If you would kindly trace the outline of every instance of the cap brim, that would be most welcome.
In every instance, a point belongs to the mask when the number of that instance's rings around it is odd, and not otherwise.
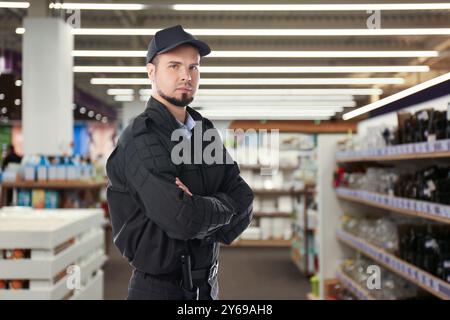
[[[194,39],[192,40],[187,40],[179,42],[159,52],[158,53],[158,54],[167,52],[183,44],[190,44],[197,48],[201,57],[208,55],[211,51],[210,47],[204,42],[199,40]]]

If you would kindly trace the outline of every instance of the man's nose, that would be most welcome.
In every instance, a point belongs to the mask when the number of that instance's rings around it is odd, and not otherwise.
[[[192,79],[192,77],[189,71],[189,68],[180,68],[181,78],[182,81],[191,81]]]

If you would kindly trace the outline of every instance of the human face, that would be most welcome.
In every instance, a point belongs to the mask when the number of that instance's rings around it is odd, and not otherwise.
[[[148,75],[152,83],[152,87],[154,95],[161,98],[178,107],[184,107],[193,101],[196,92],[198,88],[200,76],[199,69],[200,56],[196,48],[189,45],[181,45],[165,53],[159,54],[153,61],[147,65]]]

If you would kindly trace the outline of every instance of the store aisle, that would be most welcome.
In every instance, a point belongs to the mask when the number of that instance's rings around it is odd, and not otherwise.
[[[308,280],[300,274],[290,259],[288,248],[230,248],[222,247],[221,254],[219,279],[220,291],[220,299],[306,299],[306,295],[310,290]],[[112,246],[109,255],[109,259],[104,268],[105,274],[105,299],[125,299],[127,292],[127,286],[131,273],[131,269],[116,248]]]

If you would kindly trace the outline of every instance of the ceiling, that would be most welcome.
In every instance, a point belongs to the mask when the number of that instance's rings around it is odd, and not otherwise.
[[[374,85],[352,84],[316,85],[202,85],[201,89],[265,89],[380,88],[384,92],[381,96],[355,95],[353,108],[365,105],[378,99],[450,71],[450,34],[441,35],[369,35],[353,36],[349,35],[271,36],[266,35],[248,36],[197,36],[202,40],[206,41],[214,51],[317,51],[324,52],[347,51],[425,51],[435,50],[439,52],[438,57],[410,57],[396,58],[392,57],[326,58],[319,57],[303,58],[243,58],[205,57],[202,61],[202,67],[223,66],[305,67],[318,66],[329,67],[348,66],[430,66],[430,72],[356,72],[332,73],[328,72],[314,73],[202,73],[202,79],[215,78],[283,78],[371,78],[404,78],[404,84],[378,84]],[[192,0],[180,1],[84,1],[80,0],[75,2],[110,3],[144,3],[150,6],[144,10],[81,10],[81,28],[153,28],[158,29],[178,24],[188,29],[367,29],[367,20],[370,15],[365,11],[182,11],[171,9],[171,4],[193,3]],[[408,28],[450,28],[450,10],[382,10],[381,15],[381,29]],[[134,50],[145,51],[152,35],[75,35],[75,50]],[[90,83],[91,78],[144,78],[146,73],[76,73],[75,86],[118,108],[121,104],[105,93],[108,88],[135,88],[135,99],[139,101],[139,89],[149,87],[144,85],[94,85]],[[27,9],[0,8],[0,47],[21,52],[21,36],[15,33],[16,28],[22,27],[23,19],[27,14]],[[75,57],[74,66],[145,66],[144,57]],[[440,1],[378,1],[375,3],[435,3]],[[337,4],[349,1],[311,1],[307,4]],[[246,1],[245,4],[270,4],[271,1]],[[223,1],[195,1],[195,3],[223,4]],[[299,1],[283,1],[283,4],[295,4]],[[363,4],[367,1],[352,1],[353,4]]]

